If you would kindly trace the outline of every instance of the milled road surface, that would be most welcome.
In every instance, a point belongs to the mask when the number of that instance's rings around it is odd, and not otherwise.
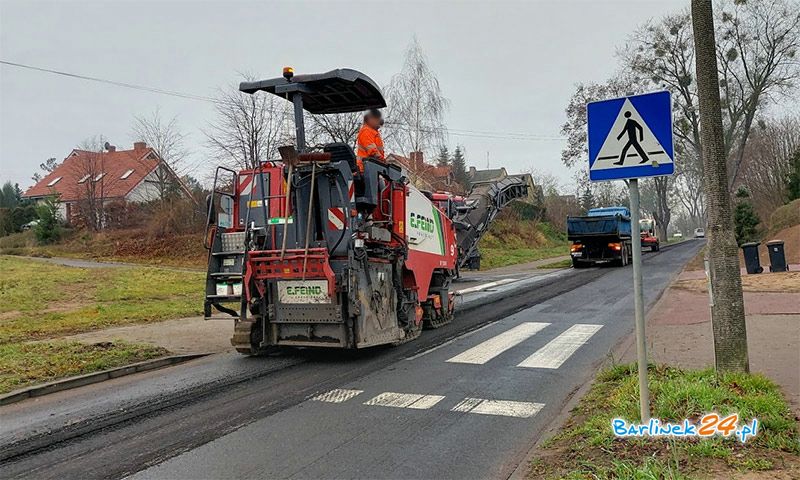
[[[118,478],[133,474],[133,478],[505,478],[517,467],[532,444],[560,411],[574,390],[588,380],[617,343],[634,329],[631,268],[566,270],[520,282],[501,301],[488,304],[488,291],[472,295],[470,309],[445,328],[424,332],[419,340],[394,348],[381,348],[359,353],[313,352],[284,357],[246,358],[223,354],[169,369],[131,377],[2,409],[0,437],[0,477],[71,478]],[[703,243],[691,240],[645,257],[644,274],[647,304],[651,304]]]

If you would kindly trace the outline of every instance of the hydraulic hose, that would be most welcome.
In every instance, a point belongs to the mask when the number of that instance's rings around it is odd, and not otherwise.
[[[313,209],[313,205],[315,194],[316,167],[316,163],[312,162],[312,167],[310,187],[309,205],[307,215],[307,221],[305,237],[305,242],[303,264],[303,274],[302,279],[305,280],[306,271],[308,255],[308,251],[310,236],[311,224]]]

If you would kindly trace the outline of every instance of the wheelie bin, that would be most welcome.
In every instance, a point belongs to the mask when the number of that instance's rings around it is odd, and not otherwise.
[[[784,272],[789,270],[785,255],[784,246],[784,241],[780,240],[773,240],[766,243],[769,254],[770,262],[770,272]]]
[[[748,274],[759,274],[763,272],[763,268],[760,264],[758,249],[760,242],[750,242],[741,245],[745,261],[746,270]]]

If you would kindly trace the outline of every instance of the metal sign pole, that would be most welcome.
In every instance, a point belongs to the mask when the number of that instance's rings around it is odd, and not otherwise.
[[[648,364],[646,346],[645,323],[643,288],[641,265],[641,239],[639,223],[640,217],[640,200],[638,178],[629,179],[629,191],[631,207],[631,219],[633,258],[634,295],[636,335],[638,368],[640,400],[640,412],[642,424],[650,421],[648,375],[647,370]]]

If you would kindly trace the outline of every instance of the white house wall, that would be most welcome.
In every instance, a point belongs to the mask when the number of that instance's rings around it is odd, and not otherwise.
[[[135,188],[131,190],[125,198],[127,201],[137,203],[143,203],[158,199],[159,197],[159,191],[158,186],[159,180],[154,169],[154,171],[147,175]]]

